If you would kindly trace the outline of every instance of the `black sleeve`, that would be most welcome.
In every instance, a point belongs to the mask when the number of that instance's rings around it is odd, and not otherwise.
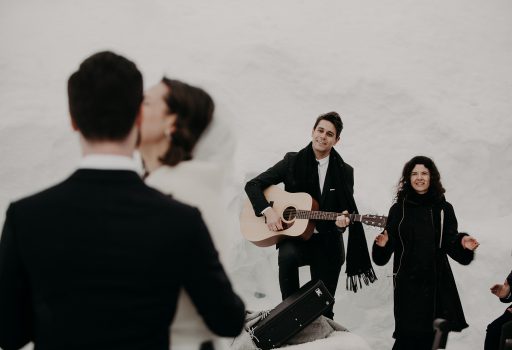
[[[468,234],[458,232],[458,225],[452,204],[446,203],[444,210],[443,237],[442,242],[442,246],[451,258],[463,265],[468,265],[473,259],[475,252],[464,248],[461,243],[462,238]]]
[[[504,303],[508,303],[512,302],[512,295],[511,293],[508,297],[504,298],[500,298],[500,301]]]
[[[218,255],[211,238],[198,210],[195,210],[195,214],[188,224],[189,249],[184,255],[185,259],[184,263],[185,271],[183,276],[185,288],[203,319],[211,331],[220,336],[234,337],[240,333],[244,324],[245,316],[245,307],[243,302],[233,290],[230,282],[219,260]]]
[[[388,240],[387,244],[383,247],[378,246],[374,241],[372,248],[372,258],[375,263],[380,266],[384,265],[388,262],[392,255],[395,250],[395,244],[397,237],[397,231],[399,218],[398,211],[398,207],[395,203],[390,209],[387,220],[386,225],[386,229],[388,233]]]
[[[7,211],[6,218],[0,241],[0,347],[5,350],[18,349],[24,346],[33,339],[33,320],[31,308],[31,300],[30,291],[27,274],[23,266],[18,245],[16,239],[13,216],[14,216],[14,205],[10,205]]]
[[[271,185],[275,185],[284,181],[289,165],[290,156],[294,153],[287,153],[283,159],[273,166],[253,179],[247,182],[245,186],[245,190],[253,206],[256,215],[260,216],[262,211],[270,205],[264,196],[263,191]]]
[[[507,303],[512,302],[512,295],[511,293],[508,297],[504,298],[500,298],[500,299],[503,303]],[[511,285],[512,287],[512,272],[511,272],[506,279],[510,287]]]

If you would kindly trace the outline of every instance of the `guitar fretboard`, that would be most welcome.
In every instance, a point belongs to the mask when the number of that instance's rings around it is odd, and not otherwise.
[[[339,216],[345,215],[349,217],[351,221],[361,222],[363,219],[363,215],[359,214],[345,214],[334,212],[317,211],[297,210],[296,213],[296,218],[301,219],[325,220],[335,220]]]
[[[342,216],[348,216],[351,222],[361,222],[368,225],[379,227],[385,227],[387,218],[383,216],[370,215],[356,214],[346,214],[334,212],[316,211],[303,210],[299,210],[287,208],[283,213],[285,218],[293,219],[331,220],[336,220],[337,217]]]

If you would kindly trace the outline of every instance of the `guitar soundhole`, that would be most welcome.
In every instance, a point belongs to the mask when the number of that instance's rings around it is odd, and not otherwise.
[[[291,221],[295,219],[296,215],[296,209],[293,207],[288,207],[284,210],[283,215],[283,219],[286,221]]]

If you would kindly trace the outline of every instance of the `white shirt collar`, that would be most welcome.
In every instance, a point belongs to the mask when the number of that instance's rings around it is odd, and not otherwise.
[[[115,155],[111,154],[90,154],[92,155],[87,155],[82,158],[78,165],[78,169],[87,169],[110,170],[126,170],[133,171],[139,173],[140,169],[137,165],[134,159],[126,156]]]
[[[327,156],[322,159],[318,160],[317,161],[319,166],[322,167],[329,163],[329,158],[331,157]]]

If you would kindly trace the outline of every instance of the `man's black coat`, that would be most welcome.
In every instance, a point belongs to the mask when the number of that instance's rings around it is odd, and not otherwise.
[[[0,346],[5,350],[20,348],[29,341],[34,341],[36,350],[53,349],[168,349],[169,327],[172,321],[180,288],[185,288],[208,326],[216,333],[223,336],[236,336],[244,323],[244,305],[234,292],[218,258],[216,251],[198,210],[175,201],[146,186],[135,172],[120,170],[89,170],[81,169],[63,182],[49,189],[11,204],[8,210],[0,244]]]
[[[318,171],[315,167],[310,173],[305,169],[301,168],[297,163],[297,158],[300,152],[288,152],[282,160],[246,184],[245,190],[253,206],[256,215],[260,215],[261,211],[268,207],[269,203],[265,198],[262,191],[272,185],[283,183],[287,192],[305,192],[310,194],[319,204],[320,210],[340,212],[347,209],[343,185],[353,196],[354,177],[353,168],[342,160],[336,152],[331,152],[329,162],[328,169],[322,193],[320,193],[320,189],[318,177]],[[334,221],[327,221],[323,222],[319,221],[316,225],[316,229],[323,235],[324,233],[329,252],[335,255],[337,260],[341,257],[341,262],[345,261],[345,254],[343,246],[343,241],[338,232],[340,231],[334,223]],[[340,183],[337,179],[333,179],[333,173],[342,173],[344,183]],[[308,172],[303,176],[297,176],[302,172]]]

